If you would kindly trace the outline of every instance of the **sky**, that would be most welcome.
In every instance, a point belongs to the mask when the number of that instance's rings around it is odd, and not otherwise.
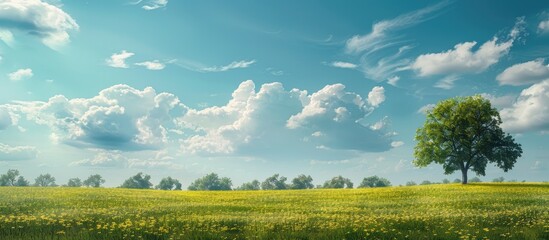
[[[502,128],[521,143],[524,153],[509,173],[489,164],[484,181],[502,176],[509,180],[548,181],[549,101],[549,2],[543,1],[295,1],[240,1],[112,0],[76,1],[46,0],[0,0],[0,173],[14,168],[31,181],[40,174],[51,173],[61,185],[70,178],[101,174],[106,180],[106,186],[118,186],[127,178],[140,172],[151,175],[153,184],[168,176],[179,179],[186,187],[195,179],[211,172],[231,178],[235,186],[256,179],[261,181],[277,172],[291,179],[300,174],[312,175],[315,185],[340,174],[358,184],[364,177],[375,175],[387,178],[395,185],[416,181],[460,178],[460,172],[445,176],[441,165],[418,168],[412,165],[415,133],[425,120],[425,112],[441,100],[458,96],[483,95],[499,110],[503,121]]]

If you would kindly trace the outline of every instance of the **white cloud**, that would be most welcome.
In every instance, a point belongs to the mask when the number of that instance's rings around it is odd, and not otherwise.
[[[9,161],[28,160],[35,159],[38,153],[38,152],[35,147],[27,146],[11,146],[4,144],[0,143],[0,161]]]
[[[511,107],[504,108],[499,112],[503,121],[502,126],[506,131],[513,133],[519,133],[539,131],[540,132],[549,131],[549,79],[535,84],[528,88],[523,90],[517,100]]]
[[[31,78],[33,75],[32,69],[28,68],[24,68],[26,69],[19,69],[16,71],[8,74],[9,79],[12,81],[18,81]]]
[[[448,4],[448,2],[443,2],[438,4],[404,14],[392,19],[378,22],[372,25],[372,30],[369,34],[363,35],[356,35],[354,36],[346,42],[346,51],[350,53],[369,52],[373,52],[396,44],[394,33],[399,30],[411,27],[415,25],[430,19],[432,13],[439,10]]]
[[[208,72],[222,72],[227,71],[233,69],[242,68],[246,68],[255,63],[257,61],[253,60],[249,61],[241,60],[243,61],[235,61],[227,65],[223,66],[206,67],[201,69],[201,71]]]
[[[329,64],[333,67],[342,68],[350,69],[354,69],[358,66],[357,65],[352,63],[339,61],[336,61]]]
[[[512,95],[497,96],[491,95],[493,94],[482,93],[481,96],[489,100],[490,101],[492,106],[498,109],[502,109],[507,107],[511,107],[515,100],[516,100],[516,96]]]
[[[506,69],[496,77],[500,85],[510,85],[515,86],[526,85],[540,82],[544,80],[549,79],[549,65],[544,65],[544,59],[539,59],[517,64],[516,64]]]
[[[383,129],[388,125],[389,121],[387,116],[384,117],[384,118],[377,122],[371,125],[370,126],[371,129],[377,131]]]
[[[491,40],[484,43],[475,51],[473,47],[477,46],[477,42],[467,42],[456,44],[453,49],[448,50],[444,52],[423,54],[417,57],[411,65],[411,69],[416,70],[419,76],[423,76],[442,75],[446,74],[455,75],[467,73],[477,73],[482,72],[491,66],[499,62],[500,58],[508,53],[514,42],[524,30],[525,23],[524,18],[518,18],[514,27],[508,35],[508,41],[501,42],[496,36]]]
[[[2,41],[7,45],[11,47],[13,47],[13,46],[15,42],[12,32],[8,30],[2,29],[0,29],[0,40]]]
[[[387,79],[387,83],[393,86],[397,86],[397,82],[401,79],[400,78],[399,76],[395,76],[391,77]]]
[[[79,29],[78,25],[72,17],[57,6],[38,0],[5,0],[0,3],[0,21],[9,22],[11,29],[22,31],[41,38],[44,44],[53,49],[58,49],[70,41],[69,31]]]
[[[391,143],[391,147],[396,148],[404,145],[404,142],[402,141],[394,141],[392,142]]]
[[[434,87],[440,88],[443,89],[450,89],[454,87],[454,82],[460,78],[456,75],[448,75],[436,83]]]
[[[367,98],[368,103],[374,107],[378,107],[381,103],[385,101],[385,99],[384,88],[380,86],[375,86],[368,94],[368,100]]]
[[[541,21],[538,25],[538,32],[543,33],[548,33],[549,31],[549,19]]]
[[[30,120],[50,127],[52,131],[52,137],[62,143],[85,148],[93,148],[128,151],[160,148],[168,142],[168,133],[171,128],[175,128],[172,119],[183,115],[186,109],[173,94],[165,93],[156,93],[153,88],[148,87],[143,90],[138,90],[125,85],[115,85],[100,92],[97,96],[85,99],[81,98],[69,99],[62,95],[54,96],[46,102],[19,102],[15,107]]]
[[[227,105],[220,107],[212,107],[198,111],[190,109],[188,115],[181,119],[183,125],[199,126],[200,133],[182,141],[182,147],[185,152],[193,154],[214,154],[252,156],[273,159],[301,159],[305,157],[328,158],[332,157],[335,151],[357,150],[362,151],[385,151],[390,149],[390,141],[383,131],[373,131],[368,127],[359,123],[370,112],[372,107],[357,94],[344,91],[344,86],[340,84],[329,85],[318,91],[309,95],[306,91],[295,89],[288,91],[279,83],[264,84],[256,93],[254,82],[248,81],[241,84],[239,88],[233,94],[233,98]],[[214,124],[205,124],[203,119],[208,119]]]
[[[168,0],[145,0],[144,3],[145,2],[143,6],[141,7],[145,10],[154,10],[166,7],[167,3],[168,5]],[[143,1],[144,0],[142,0],[137,3],[139,3]]]
[[[417,112],[418,113],[426,115],[428,111],[430,111],[437,105],[435,104],[428,104],[426,105],[421,107]]]
[[[111,67],[118,68],[127,68],[129,67],[125,60],[133,56],[135,54],[131,52],[127,52],[126,50],[123,50],[119,53],[113,53],[109,59],[106,59],[106,64]]]
[[[161,70],[165,68],[165,64],[158,61],[159,60],[155,60],[153,61],[148,61],[137,63],[135,63],[135,65],[140,66],[142,66],[149,70]]]

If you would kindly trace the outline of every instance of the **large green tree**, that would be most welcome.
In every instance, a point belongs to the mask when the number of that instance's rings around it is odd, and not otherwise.
[[[414,165],[424,167],[432,163],[442,164],[445,174],[450,174],[458,170],[462,172],[462,183],[467,184],[467,174],[469,170],[483,176],[488,162],[493,163],[506,172],[512,168],[522,153],[521,145],[515,142],[512,136],[503,132],[500,126],[502,122],[498,111],[490,105],[490,101],[479,95],[466,97],[457,97],[441,101],[431,110],[427,111],[426,120],[423,127],[417,129],[415,138],[417,142],[414,153],[415,158]]]
[[[93,174],[95,175],[90,175],[87,179],[82,182],[82,186],[83,185],[87,187],[91,187],[96,188],[101,187],[101,185],[105,183],[105,179],[103,179],[101,175],[97,174]]]

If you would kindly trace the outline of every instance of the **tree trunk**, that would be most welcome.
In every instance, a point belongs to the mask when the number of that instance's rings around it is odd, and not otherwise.
[[[468,172],[467,169],[462,169],[462,184],[466,184],[468,183],[467,172]]]

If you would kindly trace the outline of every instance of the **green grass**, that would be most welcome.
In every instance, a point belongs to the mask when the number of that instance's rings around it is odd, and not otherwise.
[[[496,184],[472,184],[465,186],[455,184],[369,189],[204,192],[113,189],[0,187],[0,240],[19,239],[549,239],[549,184],[502,183]]]

